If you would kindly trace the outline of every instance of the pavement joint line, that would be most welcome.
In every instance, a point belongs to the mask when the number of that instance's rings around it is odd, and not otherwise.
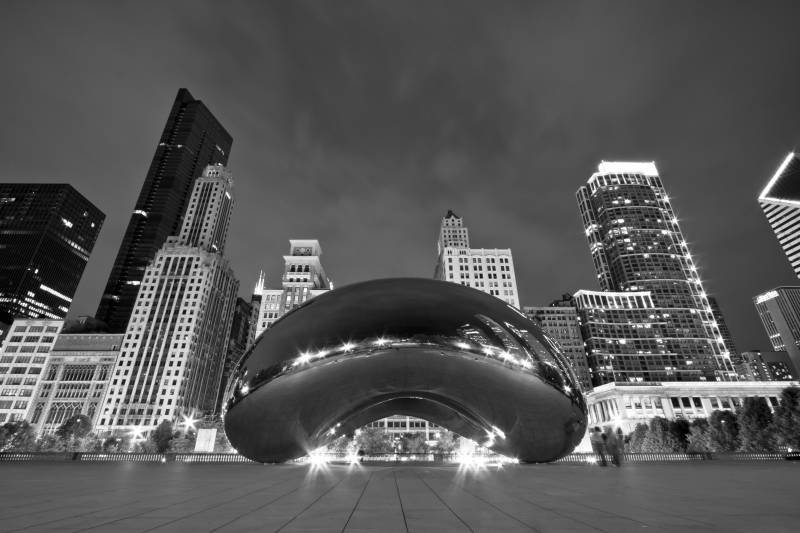
[[[342,533],[344,533],[360,503],[363,496],[376,471],[370,472],[370,474],[366,482],[348,517],[344,525],[341,530]]]
[[[434,489],[419,475],[416,471],[415,474],[422,483],[426,485],[426,486],[443,505],[464,525],[470,532],[475,533],[472,527],[454,511]]]
[[[228,526],[244,517],[259,511],[281,499],[297,491],[308,483],[304,482],[293,489],[267,502],[220,525],[210,530],[209,533],[216,531]],[[158,526],[159,528],[168,524],[163,524]],[[147,531],[151,531],[154,529],[146,530]],[[186,518],[184,516],[180,519]]]
[[[394,482],[396,489],[397,494],[400,505],[400,509],[402,514],[404,525],[406,533],[409,533],[408,524],[399,488],[397,477],[397,472],[395,469],[393,472]]]
[[[617,513],[604,509],[588,505],[580,501],[577,501],[571,498],[562,498],[573,505],[584,507],[591,510],[603,513],[610,516],[614,516],[620,518],[634,522],[648,528],[663,529],[659,526],[656,526],[652,524]],[[522,486],[517,483],[507,483],[511,486],[523,490],[529,490],[529,487]],[[557,512],[552,508],[548,508],[552,512]],[[711,525],[709,524],[697,521],[699,523],[706,525]],[[668,516],[672,516],[671,515],[664,513]]]
[[[181,501],[173,502],[167,505],[128,515],[111,520],[85,528],[77,529],[72,532],[75,533],[86,531],[132,518],[156,511],[164,509],[208,496],[209,495],[204,493],[198,496],[191,497]],[[235,500],[269,488],[281,482],[277,482],[243,494],[231,499],[220,503],[214,506],[205,508],[200,511],[183,516],[185,517],[218,507]],[[83,514],[67,518],[76,518],[90,513],[83,513]]]
[[[277,529],[276,529],[274,533],[278,533],[304,513],[320,500],[320,499],[326,495],[344,481],[345,477],[343,476],[340,480],[326,490],[304,508],[288,521],[286,522]]]

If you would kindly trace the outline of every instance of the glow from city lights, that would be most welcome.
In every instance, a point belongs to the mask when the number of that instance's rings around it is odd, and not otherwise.
[[[341,350],[347,353],[348,352],[352,351],[356,346],[357,345],[351,342],[347,342],[342,345]]]
[[[246,395],[249,393],[250,389],[248,385],[247,384],[243,384],[240,389],[240,391],[242,395]]]
[[[389,342],[387,339],[382,338],[378,338],[375,342],[374,340],[374,344],[378,346],[383,346]]]
[[[773,290],[760,295],[756,298],[756,303],[759,304],[773,299],[778,297],[779,295],[777,291]]]
[[[192,430],[196,430],[196,424],[200,420],[195,418],[192,414],[189,415],[182,415],[183,419],[181,423],[184,427],[186,431]]]
[[[456,342],[455,345],[458,348],[466,350],[470,348],[469,344],[462,342]]]

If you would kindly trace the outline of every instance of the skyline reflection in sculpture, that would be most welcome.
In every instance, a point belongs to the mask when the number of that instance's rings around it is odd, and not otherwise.
[[[243,358],[235,374],[225,418],[226,431],[234,447],[245,456],[264,462],[279,462],[299,457],[376,419],[395,414],[421,417],[503,454],[529,462],[552,461],[572,451],[585,434],[586,408],[577,380],[557,345],[520,311],[493,296],[456,284],[434,280],[405,278],[378,280],[343,287],[322,295],[288,313],[267,330]]]

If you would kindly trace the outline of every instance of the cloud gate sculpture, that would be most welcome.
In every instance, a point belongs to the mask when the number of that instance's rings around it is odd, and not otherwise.
[[[268,329],[241,361],[233,377],[226,406],[225,429],[231,443],[242,455],[260,462],[280,462],[304,456],[311,451],[374,420],[398,413],[423,418],[522,462],[549,462],[570,453],[583,437],[587,422],[585,401],[571,367],[556,345],[518,310],[485,293],[455,283],[423,279],[383,279],[350,285],[319,296],[286,314]]]

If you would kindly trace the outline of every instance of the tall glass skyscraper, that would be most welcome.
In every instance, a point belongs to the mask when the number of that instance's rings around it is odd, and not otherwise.
[[[194,182],[207,165],[227,163],[233,139],[202,102],[193,98],[189,91],[181,88],[176,97],[130,220],[100,303],[96,316],[107,323],[111,332],[125,332],[146,267],[169,236],[177,235]]]
[[[654,163],[602,162],[586,184],[577,191],[578,203],[599,283],[604,292],[646,292],[650,294],[653,306],[660,311],[655,314],[667,321],[665,343],[641,348],[642,364],[637,367],[638,379],[649,380],[666,372],[676,379],[690,379],[697,372],[673,373],[673,367],[700,370],[703,379],[714,380],[737,379],[730,358],[711,306],[668,196]]]
[[[794,153],[789,153],[758,197],[759,203],[769,222],[796,275],[800,278],[800,158]]]
[[[68,184],[0,183],[0,321],[9,324],[16,318],[42,318],[59,319],[65,317],[105,218],[100,210]]]

